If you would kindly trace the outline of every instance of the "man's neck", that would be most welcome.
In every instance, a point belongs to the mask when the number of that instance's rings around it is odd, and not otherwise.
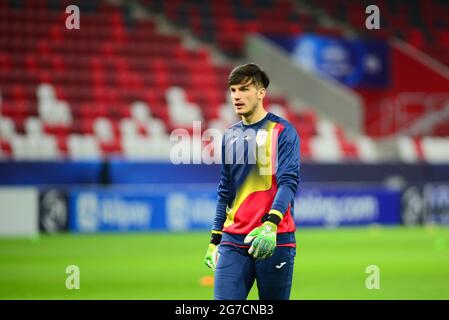
[[[250,125],[256,123],[261,120],[266,116],[268,112],[261,106],[262,107],[258,107],[252,114],[246,116],[242,116],[242,120],[245,125]]]

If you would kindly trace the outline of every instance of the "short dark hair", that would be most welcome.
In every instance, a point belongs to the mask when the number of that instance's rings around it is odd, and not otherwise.
[[[240,84],[245,83],[250,80],[252,80],[256,86],[260,87],[267,88],[270,82],[269,78],[265,72],[259,68],[259,66],[253,63],[248,64],[240,65],[234,68],[231,72],[228,79],[228,86]]]

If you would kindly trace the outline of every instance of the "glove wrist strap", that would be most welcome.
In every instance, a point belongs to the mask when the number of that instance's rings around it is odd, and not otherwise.
[[[210,243],[216,245],[220,244],[222,236],[222,232],[220,231],[212,230],[211,235]]]
[[[272,209],[269,213],[264,215],[261,222],[264,223],[262,222],[268,221],[274,223],[275,225],[279,225],[283,217],[283,216],[279,211]]]

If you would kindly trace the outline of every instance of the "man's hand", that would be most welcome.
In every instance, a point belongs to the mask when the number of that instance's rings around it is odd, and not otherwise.
[[[205,265],[212,269],[214,271],[215,271],[218,258],[218,246],[214,244],[210,243],[209,243],[208,247],[204,260]]]
[[[276,241],[277,225],[269,221],[265,221],[261,226],[254,229],[245,237],[244,242],[249,244],[252,240],[252,244],[248,252],[255,258],[263,259],[272,256],[273,253],[276,247]]]

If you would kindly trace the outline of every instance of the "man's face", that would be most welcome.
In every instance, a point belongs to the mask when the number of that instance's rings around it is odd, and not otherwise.
[[[240,84],[230,86],[231,96],[234,109],[237,115],[242,116],[249,115],[254,112],[254,111],[265,95],[265,88],[257,88],[253,81],[249,80]]]

